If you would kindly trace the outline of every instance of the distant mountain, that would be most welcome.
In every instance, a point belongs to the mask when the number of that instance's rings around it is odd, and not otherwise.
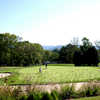
[[[50,45],[43,46],[43,49],[46,50],[50,50],[59,49],[57,50],[61,49],[62,46],[66,46],[64,45],[55,45],[57,46],[51,45]],[[95,46],[95,47],[97,50],[99,49]],[[80,48],[80,45],[77,46]]]
[[[52,46],[54,45],[46,45],[48,46],[44,46],[42,47],[46,50],[52,50],[57,49],[61,49],[62,45]]]

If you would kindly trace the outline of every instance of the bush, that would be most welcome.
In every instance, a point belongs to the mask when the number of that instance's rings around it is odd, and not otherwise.
[[[43,94],[39,92],[34,93],[36,92],[32,93],[34,94],[29,94],[28,98],[26,99],[29,100],[41,100]]]
[[[66,99],[75,98],[77,97],[77,93],[74,88],[74,86],[69,87],[71,86],[66,86],[62,88],[61,92],[60,96],[61,94],[62,99]]]
[[[0,96],[0,100],[16,100],[14,97],[8,96]]]
[[[22,96],[18,99],[21,100],[27,100],[27,98],[24,94],[24,96]]]
[[[51,93],[50,95],[47,91],[46,93],[43,93],[43,96],[41,100],[54,100],[52,96],[51,97]]]
[[[89,83],[91,84],[84,85],[80,90],[76,91],[75,90],[73,85],[71,86],[67,86],[67,85],[61,88],[61,91],[57,92],[59,91],[54,90],[50,93],[46,92],[34,91],[34,90],[30,92],[29,92],[26,94],[21,93],[20,91],[18,93],[18,89],[20,90],[20,88],[15,89],[12,91],[11,88],[8,87],[0,88],[0,100],[62,100],[74,98],[85,97],[96,96],[100,95],[100,86],[95,84]],[[17,93],[17,95],[14,94]]]
[[[30,94],[27,99],[27,100],[36,100],[36,98],[34,99],[33,94]]]
[[[100,87],[95,85],[96,84],[92,85],[88,84],[88,85],[83,87],[80,91],[79,93],[80,97],[87,97],[100,95]]]
[[[61,99],[58,92],[54,90],[51,92],[51,95],[53,99],[54,100],[61,100]]]

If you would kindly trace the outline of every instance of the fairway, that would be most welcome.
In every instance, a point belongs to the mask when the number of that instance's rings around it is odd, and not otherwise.
[[[0,72],[10,72],[12,73],[10,77],[8,77],[7,84],[50,84],[63,83],[80,82],[93,81],[100,80],[100,68],[98,67],[75,67],[72,65],[68,64],[64,65],[65,64],[61,65],[63,64],[59,65],[49,65],[47,69],[45,69],[45,66],[42,66],[42,71],[40,74],[39,70],[39,66],[27,67],[2,67],[0,68]],[[3,79],[0,79],[0,85],[4,84],[5,78],[1,78]]]

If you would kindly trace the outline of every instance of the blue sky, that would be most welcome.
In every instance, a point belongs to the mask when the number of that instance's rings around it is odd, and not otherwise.
[[[31,42],[35,43],[39,43],[43,45],[64,45],[70,42],[73,38],[74,37],[79,37],[79,39],[80,39],[85,36],[87,37],[93,42],[96,40],[100,40],[99,33],[100,35],[100,0],[0,0],[0,33],[4,33],[7,32],[15,34],[20,36],[23,37],[24,40],[28,40]]]

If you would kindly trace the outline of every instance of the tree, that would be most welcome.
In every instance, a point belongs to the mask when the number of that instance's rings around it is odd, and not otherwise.
[[[12,47],[13,49],[15,45],[19,38],[18,36],[17,38],[17,36],[13,34],[6,33],[4,34],[0,34],[0,56],[1,54],[0,61],[0,65],[10,65],[11,63],[11,55]]]
[[[95,47],[93,46],[89,48],[87,52],[87,56],[88,62],[87,61],[88,65],[93,66],[97,66],[99,62],[98,55],[98,53]]]
[[[59,53],[52,51],[52,53],[50,58],[51,60],[50,59],[51,62],[58,63],[59,57]]]
[[[88,49],[89,48],[92,46],[92,43],[88,41],[90,40],[85,37],[82,39],[83,45],[81,46],[80,47],[83,52],[86,52]]]
[[[59,56],[60,62],[65,63],[73,63],[73,60],[74,52],[79,49],[77,46],[70,44],[67,45],[62,47],[60,51],[59,52]]]
[[[79,46],[79,38],[78,37],[74,37],[71,41],[71,44],[77,46]]]
[[[80,66],[81,64],[81,51],[79,50],[77,51],[75,51],[73,58],[73,62],[75,65],[76,66]]]
[[[46,50],[44,50],[44,55],[43,59],[44,57],[43,62],[51,61],[52,51]]]
[[[19,51],[18,56],[17,54],[17,59],[19,59],[18,62],[18,64],[25,66],[32,65],[41,64],[42,63],[43,55],[43,49],[41,45],[40,44],[36,44],[30,43],[27,41],[22,41],[24,42],[19,42],[17,45],[16,52]]]
[[[87,53],[88,49],[92,47],[92,43],[88,40],[90,39],[88,39],[85,37],[82,39],[83,45],[80,46],[81,54],[81,65],[83,65],[83,66],[88,64],[88,59],[87,55],[89,55]]]
[[[21,41],[20,42],[21,38],[13,34],[6,33],[4,34],[0,34],[0,57],[1,55],[0,59],[0,63],[1,67],[2,65],[17,66],[26,66],[36,64],[41,64],[43,60],[43,49],[41,45],[39,44],[31,43],[28,41]]]
[[[98,64],[98,54],[96,49],[93,45],[92,47],[92,42],[91,44],[87,38],[84,38],[82,39],[83,45],[80,46],[80,50],[75,52],[74,55],[74,62],[75,66],[88,66],[86,65],[91,66],[97,66]]]

